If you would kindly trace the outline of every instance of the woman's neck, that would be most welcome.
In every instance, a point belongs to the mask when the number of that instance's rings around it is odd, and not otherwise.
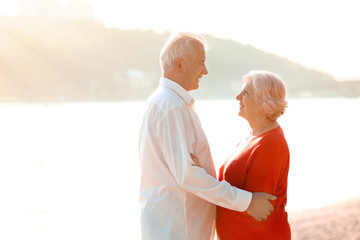
[[[251,128],[250,136],[257,136],[263,133],[273,129],[277,127],[278,125],[279,124],[275,121],[272,121],[265,117],[257,117],[257,118],[250,122],[249,120],[249,124]]]

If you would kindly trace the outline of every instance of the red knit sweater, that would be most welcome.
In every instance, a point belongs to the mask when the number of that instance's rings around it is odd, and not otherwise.
[[[219,180],[226,180],[232,185],[251,192],[266,192],[274,195],[278,198],[273,202],[274,210],[267,220],[260,222],[257,221],[245,212],[239,212],[223,208],[218,206],[216,223],[218,239],[223,240],[227,240],[244,239],[249,240],[254,239],[291,240],[291,233],[285,209],[287,198],[287,182],[289,166],[289,152],[287,143],[280,125],[278,127],[260,135],[252,139],[247,143],[243,144],[239,144],[231,158],[222,165],[219,171]]]

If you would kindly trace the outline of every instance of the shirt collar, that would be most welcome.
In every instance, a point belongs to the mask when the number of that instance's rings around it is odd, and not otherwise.
[[[177,83],[167,78],[161,77],[160,80],[159,86],[160,86],[172,89],[172,90],[180,96],[188,105],[192,105],[194,102],[194,100],[188,92],[181,86]]]

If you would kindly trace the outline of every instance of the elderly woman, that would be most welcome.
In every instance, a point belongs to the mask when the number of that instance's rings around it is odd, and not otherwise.
[[[274,210],[267,220],[260,222],[251,217],[245,212],[240,212],[227,209],[218,206],[216,223],[218,238],[220,240],[235,239],[272,239],[291,240],[291,234],[286,212],[285,207],[287,200],[287,182],[289,166],[289,153],[288,146],[281,127],[276,120],[284,113],[287,106],[286,91],[283,81],[278,77],[272,73],[263,71],[253,71],[243,77],[244,85],[242,90],[236,98],[239,102],[240,108],[238,115],[247,120],[251,129],[250,135],[245,140],[240,142],[231,157],[223,164],[219,170],[219,180],[225,180],[234,186],[252,192],[267,192],[276,196],[276,200],[272,202]]]

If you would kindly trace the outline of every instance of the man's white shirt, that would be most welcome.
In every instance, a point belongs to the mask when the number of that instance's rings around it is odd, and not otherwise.
[[[216,174],[208,142],[195,109],[193,99],[187,91],[175,82],[161,77],[159,86],[148,99],[145,113],[140,132],[139,147],[141,166],[141,179],[140,194],[142,239],[165,240],[190,239],[205,240],[214,239],[214,221],[216,213],[216,208],[214,204],[237,211],[245,211],[251,202],[252,193],[233,187],[225,181],[216,181]],[[201,167],[196,166],[189,154],[194,154],[199,160]]]

